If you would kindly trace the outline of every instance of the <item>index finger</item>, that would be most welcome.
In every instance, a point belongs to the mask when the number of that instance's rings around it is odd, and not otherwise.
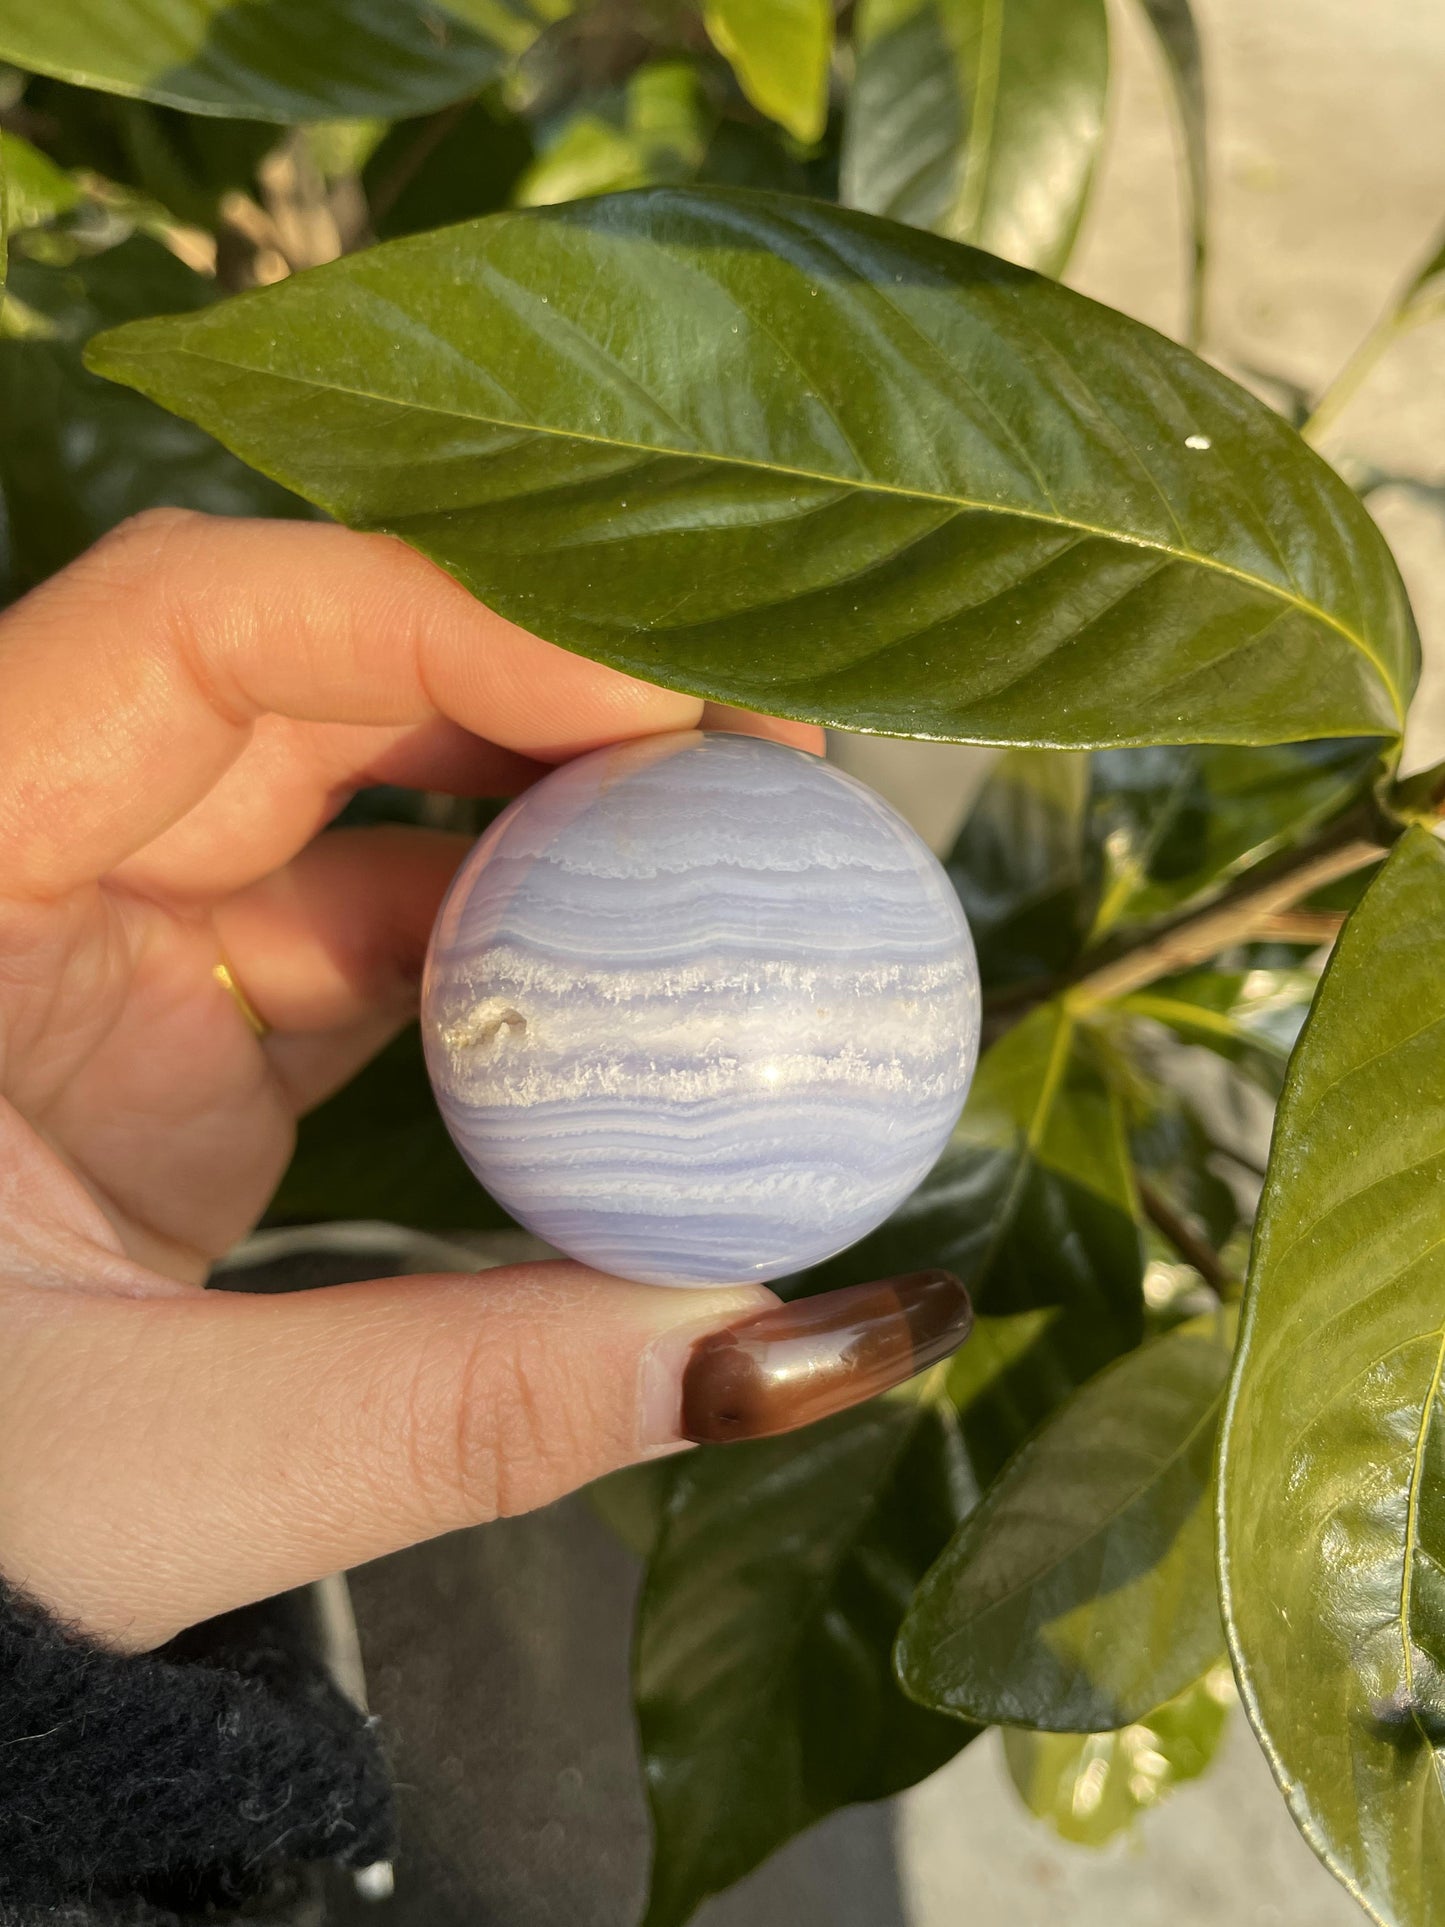
[[[404,725],[443,716],[510,749],[551,762],[631,736],[696,727],[704,709],[698,699],[651,686],[544,642],[483,606],[441,570],[391,536],[360,534],[329,525],[215,518],[171,510],[150,512],[121,528],[17,605],[0,622],[0,895],[52,897],[104,875],[187,813],[241,753],[257,718],[268,711],[301,721]]]

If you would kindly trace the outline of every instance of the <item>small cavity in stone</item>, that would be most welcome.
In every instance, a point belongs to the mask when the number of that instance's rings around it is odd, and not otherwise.
[[[500,1039],[521,1037],[527,1030],[527,1019],[515,1008],[491,1003],[481,1005],[447,1030],[446,1041],[452,1049],[476,1049]]]

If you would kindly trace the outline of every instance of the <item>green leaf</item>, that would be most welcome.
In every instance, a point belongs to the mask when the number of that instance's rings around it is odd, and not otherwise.
[[[802,155],[795,144],[776,125],[723,117],[713,131],[698,178],[702,182],[717,186],[808,194],[829,201],[836,199],[836,163],[826,149],[815,155]]]
[[[1104,0],[862,0],[855,23],[856,77],[845,126],[840,197],[843,203],[980,245],[1016,262],[1054,274],[1061,272],[1075,240],[1103,135],[1109,60]]]
[[[637,1698],[657,1840],[650,1927],[683,1920],[702,1896],[732,1883],[792,1835],[841,1804],[889,1795],[927,1775],[976,1735],[976,1726],[921,1710],[902,1695],[893,1673],[892,1646],[908,1599],[985,1482],[1022,1442],[1037,1419],[1036,1399],[1018,1397],[1017,1376],[1058,1315],[1046,1309],[977,1320],[969,1340],[948,1364],[904,1392],[786,1438],[688,1455],[602,1481],[593,1498],[625,1542],[651,1555],[637,1646]]]
[[[362,175],[375,231],[381,239],[409,234],[487,214],[506,206],[534,157],[533,138],[525,120],[510,112],[496,90],[491,89],[448,114],[404,121],[393,126],[368,159]]]
[[[1089,758],[1077,752],[1018,749],[1000,758],[977,796],[945,864],[969,919],[984,989],[1061,974],[1077,959],[1089,934],[1096,890],[1092,887],[1086,848]]]
[[[1215,1439],[1231,1349],[1221,1315],[1194,1319],[1119,1360],[1085,1387],[1021,1449],[960,1529],[916,1593],[898,1637],[897,1660],[902,1684],[920,1703],[970,1719],[1063,1731],[1103,1732],[1128,1725],[1196,1679],[1220,1649],[1211,1509]]]
[[[1411,326],[1435,319],[1445,312],[1445,232],[1407,284],[1397,310],[1398,319],[1405,325]]]
[[[913,1589],[974,1494],[947,1402],[906,1394],[877,1400],[795,1435],[691,1453],[677,1465],[640,1603],[635,1656],[635,1695],[656,1837],[647,1927],[678,1927],[706,1895],[730,1886],[788,1839],[841,1805],[889,1796],[930,1773],[974,1737],[976,1728],[917,1708],[899,1692],[890,1663],[891,1642]]]
[[[426,1073],[418,1028],[413,1024],[381,1052],[352,1082],[301,1120],[294,1155],[268,1210],[268,1223],[374,1218],[427,1230],[498,1229],[513,1222],[482,1188],[454,1147],[437,1110]]]
[[[941,1264],[963,1279],[979,1311],[994,1319],[1044,1313],[1025,1329],[1029,1341],[1007,1360],[994,1405],[1008,1420],[994,1434],[970,1437],[970,1452],[981,1480],[987,1482],[1026,1434],[1093,1374],[1143,1336],[1142,1253],[1121,1103],[1097,1054],[1093,1033],[1057,1002],[1033,1012],[983,1055],[960,1125],[932,1173],[885,1225],[837,1258],[803,1276],[806,1289],[820,1289]],[[981,1343],[976,1335],[959,1358],[975,1360]]]
[[[566,8],[562,0],[277,0],[68,0],[64,6],[37,6],[30,0],[0,0],[0,58],[18,67],[110,93],[136,97],[199,113],[282,122],[373,116],[390,119],[423,112],[475,92],[535,39],[542,27]]]
[[[1387,815],[1403,827],[1416,823],[1431,829],[1445,806],[1445,762],[1437,762],[1406,777],[1395,776],[1388,785],[1383,786],[1379,801]]]
[[[1226,1624],[1247,1710],[1304,1836],[1375,1920],[1396,1927],[1432,1927],[1445,1919],[1445,1409],[1441,1394],[1445,1320],[1445,851],[1423,830],[1407,831],[1342,933],[1295,1054],[1279,1110],[1221,1448],[1221,1566]]]
[[[1185,1042],[1208,1048],[1244,1068],[1273,1095],[1278,1095],[1289,1059],[1319,980],[1314,972],[1301,969],[1255,969],[1243,971],[1204,969],[1165,979],[1120,1001],[1120,1010],[1164,1024]]]
[[[311,123],[302,130],[302,140],[307,157],[327,185],[361,174],[390,130],[386,122],[376,118],[360,117]],[[461,110],[463,115],[472,103],[466,103]]]
[[[1194,1101],[1175,1087],[1146,1078],[1138,1115],[1134,1120],[1130,1141],[1137,1174],[1227,1262],[1226,1251],[1253,1219],[1247,1189],[1227,1181],[1222,1173],[1232,1167],[1205,1127]],[[1206,1309],[1197,1299],[1198,1286],[1179,1250],[1156,1229],[1153,1250],[1158,1261],[1171,1267],[1167,1275],[1146,1272],[1146,1306],[1161,1330],[1177,1322],[1179,1293],[1191,1312]]]
[[[1046,1397],[1067,1398],[1070,1387],[1065,1376],[1054,1372],[1051,1392],[1041,1392],[1038,1375],[1041,1346],[1047,1354],[1051,1331],[1062,1315],[1055,1305],[1010,1314],[977,1316],[968,1342],[947,1365],[943,1383],[978,1489],[986,1488],[1040,1421]]]
[[[22,306],[27,332],[22,338],[0,338],[0,412],[7,429],[0,441],[0,602],[12,599],[66,563],[126,516],[148,507],[173,503],[222,514],[307,514],[304,504],[241,463],[207,435],[142,398],[98,379],[82,367],[80,346],[94,330],[136,314],[200,304],[213,297],[214,287],[149,238],[136,236],[105,253],[58,266],[14,257],[9,278],[9,297]]]
[[[969,1122],[985,1141],[950,1157],[887,1227],[829,1265],[787,1283],[793,1293],[937,1263],[957,1268],[989,1307],[958,1354],[919,1388],[791,1437],[677,1459],[659,1536],[654,1488],[599,1493],[603,1512],[631,1545],[653,1545],[638,1652],[638,1700],[659,1844],[649,1927],[682,1920],[703,1895],[728,1885],[802,1827],[838,1805],[895,1791],[928,1773],[974,1734],[971,1726],[909,1709],[893,1681],[890,1646],[912,1591],[974,1499],[1031,1431],[1113,1349],[1136,1342],[1141,1327],[1139,1235],[1129,1214],[1128,1174],[1117,1111],[1077,1037],[1058,1045],[1053,1013],[1041,1013],[1012,1053],[998,1045],[980,1075],[985,1099],[1009,1118]],[[1031,1080],[1038,1150],[1062,1167],[1052,1172],[1020,1144],[1014,1116]]]
[[[563,122],[517,185],[514,197],[520,205],[545,205],[618,190],[692,178],[704,161],[713,117],[704,98],[696,68],[686,61],[657,61],[640,68],[623,88],[585,107]]]
[[[49,157],[27,141],[7,131],[0,131],[0,180],[3,184],[3,230],[7,236],[44,225],[78,205],[82,197],[77,183]]]
[[[1258,740],[1395,731],[1418,666],[1414,627],[1393,560],[1361,503],[1278,417],[1174,344],[1054,283],[928,235],[813,202],[734,191],[657,189],[518,213],[386,244],[191,316],[137,324],[91,347],[92,365],[190,417],[345,522],[398,532],[501,612],[552,640],[645,677],[713,697],[854,728],[955,738],[1119,744],[1161,737]]]
[[[1235,1694],[1228,1666],[1221,1663],[1164,1705],[1120,1731],[1082,1736],[1004,1729],[1004,1752],[1011,1778],[1029,1810],[1068,1842],[1099,1848],[1125,1830],[1182,1783],[1200,1776],[1214,1759]]]
[[[703,19],[709,38],[731,66],[745,96],[762,114],[777,122],[801,142],[810,145],[821,139],[826,122],[834,29],[832,0],[704,0]]]
[[[256,194],[256,166],[281,137],[274,125],[188,114],[136,100],[105,96],[55,80],[33,79],[26,88],[24,106],[46,130],[46,150],[66,168],[83,169],[149,197],[181,222],[213,228],[221,199],[232,190]]]
[[[1234,876],[1287,847],[1367,793],[1380,765],[1378,741],[1345,740],[1255,748],[1158,746],[1105,752],[1092,758],[1089,834],[1104,875],[1093,935],[1158,919],[1224,886]]]
[[[1165,746],[1096,752],[1015,750],[998,761],[976,799],[946,864],[970,919],[985,991],[1061,978],[1076,966],[1090,943],[1112,932],[1154,922],[1220,891],[1235,877],[1302,838],[1367,795],[1380,766],[1379,744],[1369,738],[1260,748]]]
[[[1193,347],[1203,337],[1209,226],[1207,115],[1202,46],[1189,0],[1140,0],[1162,54],[1182,139],[1186,193],[1186,210],[1190,249],[1190,291],[1186,338]]]

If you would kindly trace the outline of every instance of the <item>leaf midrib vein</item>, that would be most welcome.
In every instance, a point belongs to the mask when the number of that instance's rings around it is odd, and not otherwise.
[[[1319,1423],[1323,1415],[1333,1413],[1338,1407],[1356,1405],[1354,1394],[1360,1382],[1403,1353],[1442,1335],[1441,1327],[1428,1327],[1410,1334],[1378,1352],[1369,1355],[1343,1379],[1331,1382],[1315,1399],[1307,1414],[1300,1417],[1284,1440],[1278,1455],[1281,1462],[1293,1462],[1302,1442]],[[1405,1275],[1403,1271],[1372,1290],[1358,1305],[1365,1306]],[[1342,1314],[1336,1313],[1313,1336],[1323,1344],[1327,1341],[1330,1330]]]
[[[974,239],[983,213],[990,164],[1002,60],[1002,0],[985,0],[980,26],[979,49],[957,220],[962,233]]]
[[[1406,1525],[1399,1608],[1403,1671],[1411,1706],[1411,1719],[1426,1748],[1437,1793],[1445,1798],[1440,1756],[1420,1717],[1415,1698],[1413,1652],[1410,1624],[1413,1600],[1413,1565],[1419,1539],[1419,1508],[1425,1456],[1431,1425],[1445,1367],[1445,1326],[1439,1332],[1436,1361],[1429,1389],[1423,1402],[1412,1467]]]
[[[1022,1575],[1005,1590],[988,1598],[959,1630],[959,1636],[1044,1580],[1074,1559],[1113,1528],[1121,1518],[1141,1504],[1186,1455],[1203,1430],[1218,1417],[1226,1390],[1222,1384],[1210,1397],[1207,1405],[1182,1438],[1151,1467],[1148,1477],[1126,1495],[1106,1514],[1091,1522],[1058,1552]],[[980,1526],[985,1522],[982,1507],[978,1515]],[[1170,1545],[1177,1544],[1178,1534]]]
[[[1149,551],[1231,579],[1295,608],[1341,636],[1371,665],[1388,697],[1396,717],[1403,727],[1403,707],[1393,679],[1377,652],[1346,623],[1306,597],[1231,564],[1155,538],[1093,524],[1074,517],[877,480],[831,474],[794,465],[703,449],[670,448],[635,442],[627,438],[502,417],[386,395],[329,379],[322,381],[212,354],[184,344],[158,352],[166,357],[181,355],[223,368],[374,403],[554,439],[627,450],[642,455],[708,463],[873,494],[946,505],[958,511],[1005,516],[1050,527],[1068,528],[1104,541]],[[143,360],[147,351],[131,349],[130,359]],[[339,510],[322,504],[344,521]]]

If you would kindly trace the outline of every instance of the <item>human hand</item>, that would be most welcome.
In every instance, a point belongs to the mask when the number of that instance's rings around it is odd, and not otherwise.
[[[254,1224],[288,1161],[296,1117],[343,1083],[413,1014],[426,937],[465,840],[413,828],[321,831],[355,787],[379,780],[467,795],[509,793],[559,761],[611,741],[700,725],[742,727],[818,750],[812,727],[720,713],[539,641],[484,608],[435,567],[394,540],[311,524],[247,523],[162,510],[127,524],[0,619],[0,1573],[108,1641],[142,1649],[199,1619],[453,1527],[535,1506],[610,1469],[679,1444],[684,1374],[694,1401],[743,1370],[760,1426],[777,1430],[776,1343],[809,1346],[811,1389],[790,1420],[852,1403],[950,1350],[967,1327],[961,1290],[940,1275],[825,1297],[752,1324],[776,1300],[762,1287],[677,1292],[627,1284],[563,1263],[360,1284],[266,1299],[197,1290],[211,1263]],[[223,961],[268,1029],[259,1036],[213,973]]]

